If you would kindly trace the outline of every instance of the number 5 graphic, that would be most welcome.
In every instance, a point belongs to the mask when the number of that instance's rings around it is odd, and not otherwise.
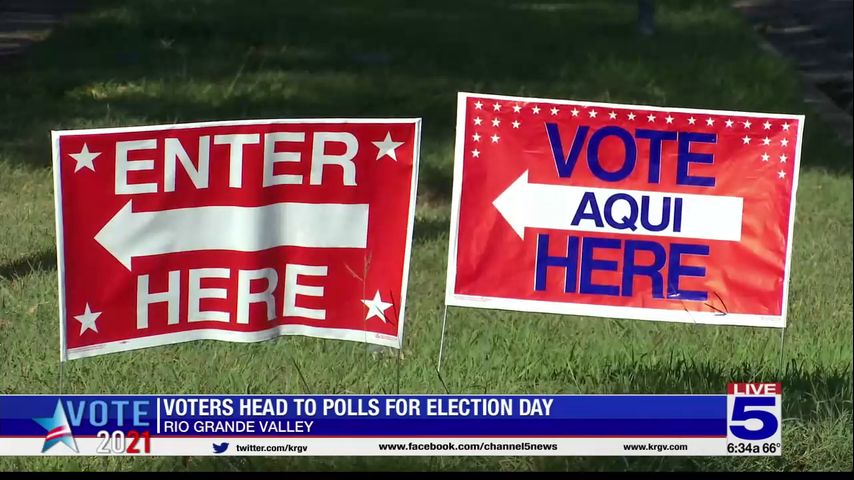
[[[776,404],[776,397],[735,397],[734,401],[732,414],[730,420],[732,422],[742,422],[754,419],[759,421],[763,424],[759,429],[751,430],[742,425],[730,425],[730,431],[734,436],[744,440],[760,440],[768,438],[775,434],[779,427],[779,423],[774,413],[761,408],[755,408],[747,409],[750,407],[774,407]]]

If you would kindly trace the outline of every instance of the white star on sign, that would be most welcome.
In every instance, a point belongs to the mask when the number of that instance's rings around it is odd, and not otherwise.
[[[493,106],[493,110],[497,112],[498,111],[500,111],[501,106],[497,101]]]
[[[696,122],[696,120],[693,116],[688,118],[688,122],[690,125],[694,125]]]
[[[533,114],[539,114],[540,110],[540,108],[536,106],[535,106],[532,108]]]
[[[552,115],[557,115],[559,111],[557,108],[553,107],[550,111]]]
[[[482,109],[482,102],[478,101],[474,103],[475,107],[475,108],[479,110]]]
[[[751,125],[751,122],[748,120],[746,120],[742,122],[745,128],[749,129]]]
[[[727,128],[731,128],[732,127],[734,123],[731,119],[727,119],[725,122],[725,124]]]
[[[629,120],[634,120],[636,116],[633,112],[630,112],[627,116]]]
[[[375,141],[371,143],[378,148],[378,151],[376,161],[383,157],[387,156],[391,157],[394,161],[397,161],[396,154],[396,149],[405,142],[397,142],[393,141],[389,132],[388,131],[383,141]]]
[[[668,115],[665,119],[666,123],[668,124],[672,124],[674,119],[671,115]]]
[[[713,126],[714,124],[714,119],[710,117],[706,119],[706,122],[707,126]]]
[[[480,154],[480,151],[476,149],[472,150],[472,155],[474,158],[478,158]]]
[[[474,142],[479,142],[479,141],[481,137],[479,134],[476,133],[472,135],[472,137]]]
[[[778,175],[780,179],[786,178],[785,177],[786,172],[782,170],[780,170],[779,172],[778,170]]]
[[[479,117],[475,117],[473,120],[475,125],[478,126],[480,126],[482,122],[482,119]]]
[[[90,152],[88,148],[87,144],[84,143],[82,149],[79,153],[73,154],[69,154],[76,162],[76,164],[74,172],[77,172],[83,168],[87,168],[94,172],[95,170],[93,162],[100,154],[100,152]]]
[[[92,312],[88,303],[87,303],[83,314],[73,317],[81,323],[80,334],[81,335],[88,330],[92,330],[97,333],[98,333],[96,322],[98,318],[101,314],[101,312]]]
[[[748,144],[750,143],[751,139],[749,136],[746,136],[742,138],[743,144],[747,145]]]
[[[649,114],[647,117],[648,122],[654,122],[656,117],[652,114]]]
[[[512,125],[514,129],[518,129],[521,124],[517,121],[513,121],[512,124]]]
[[[608,115],[609,115],[609,119],[616,119],[617,115],[616,112],[611,111]]]
[[[493,144],[494,143],[498,143],[500,138],[498,135],[495,134],[490,137]]]
[[[763,127],[765,130],[769,130],[771,127],[771,123],[769,121],[765,121],[767,122],[764,122]]]
[[[790,127],[790,124],[786,123],[787,124],[783,124],[782,127],[785,131],[788,131]]]
[[[520,113],[522,107],[517,104],[512,107],[514,113]]]
[[[571,113],[573,117],[577,117],[579,113],[579,110],[577,108],[573,108],[573,110],[571,110]]]
[[[596,118],[598,112],[592,109],[589,112],[589,117],[592,118]]]
[[[784,154],[780,156],[780,163],[786,163],[788,157]]]
[[[763,162],[768,162],[770,157],[767,153],[763,153],[761,157]]]
[[[763,140],[762,139],[763,145],[770,145],[770,138],[766,136]]]
[[[496,127],[500,126],[500,120],[496,118],[492,120],[492,123],[493,127]]]
[[[782,139],[781,141],[781,145],[784,147],[786,147],[788,144],[788,140],[786,139]]]
[[[364,305],[368,307],[368,311],[365,320],[367,320],[375,316],[380,318],[384,323],[387,322],[384,312],[393,305],[383,301],[379,292],[380,291],[376,291],[375,296],[371,299],[365,299],[361,300]]]

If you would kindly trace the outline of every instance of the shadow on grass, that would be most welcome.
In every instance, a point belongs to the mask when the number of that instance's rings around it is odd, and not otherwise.
[[[445,218],[440,219],[416,220],[413,236],[414,244],[422,244],[431,242],[434,240],[443,236],[447,236],[449,228],[449,219]]]
[[[18,72],[0,76],[0,151],[18,162],[38,167],[48,166],[50,155],[46,136],[49,129],[226,119],[313,116],[420,116],[425,119],[424,150],[427,154],[452,141],[456,90],[700,107],[795,112],[802,108],[796,85],[780,64],[755,47],[753,37],[736,14],[718,5],[688,5],[683,2],[661,2],[659,32],[650,38],[637,35],[635,2],[604,2],[589,0],[545,0],[531,4],[518,0],[438,0],[424,4],[386,0],[303,2],[216,0],[126,2],[93,0],[88,13],[58,29],[49,40],[35,47]],[[441,165],[423,164],[425,189],[446,199],[450,191],[450,161]],[[850,175],[850,158],[823,151],[804,156],[803,163]],[[824,144],[821,134],[812,143]]]
[[[420,165],[419,172],[419,190],[427,194],[430,199],[438,201],[449,201],[452,193],[452,174],[451,167],[446,168],[426,162]]]
[[[10,279],[23,277],[35,272],[40,272],[55,271],[57,266],[56,251],[51,249],[37,252],[4,264],[0,264],[0,279]]]

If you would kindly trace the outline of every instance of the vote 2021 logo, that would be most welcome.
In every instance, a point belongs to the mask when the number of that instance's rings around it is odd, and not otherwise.
[[[119,397],[88,398],[83,396],[71,397],[36,397],[36,401],[24,396],[10,396],[5,399],[8,410],[13,408],[25,416],[30,413],[32,423],[24,421],[7,425],[5,434],[21,435],[41,442],[41,452],[62,455],[70,454],[99,455],[134,454],[151,454],[151,434],[152,422],[148,419],[155,409],[150,400]]]

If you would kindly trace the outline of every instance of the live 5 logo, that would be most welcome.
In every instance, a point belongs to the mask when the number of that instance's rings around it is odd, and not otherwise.
[[[732,383],[728,385],[727,400],[727,445],[728,453],[742,455],[781,455],[781,433],[782,415],[781,411],[782,387],[781,383]]]

